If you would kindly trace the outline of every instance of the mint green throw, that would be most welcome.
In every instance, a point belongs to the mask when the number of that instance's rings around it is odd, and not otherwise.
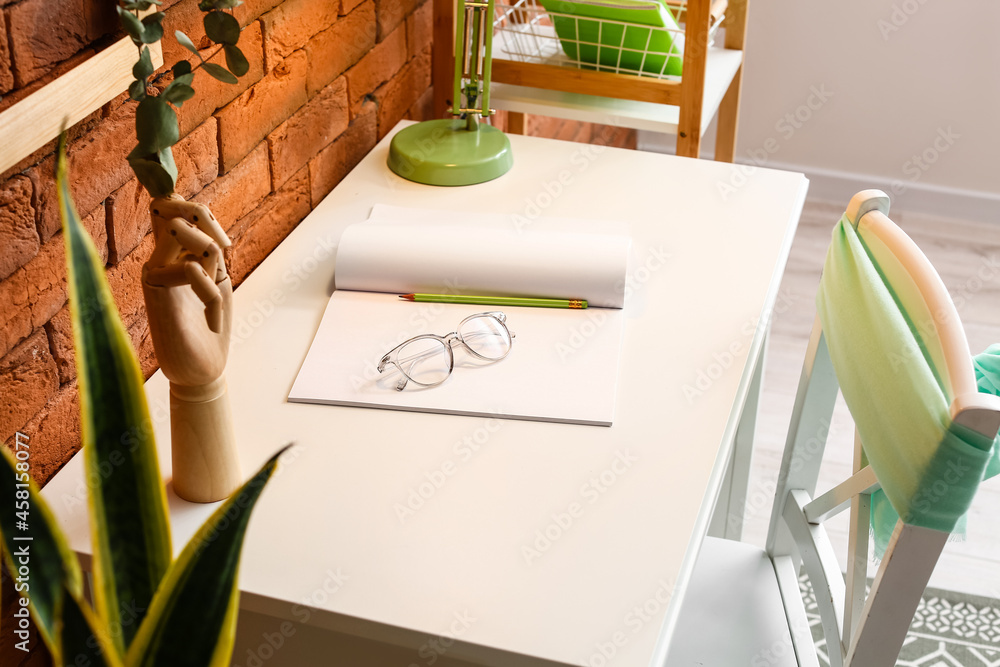
[[[817,298],[817,306],[836,375],[857,427],[867,457],[883,488],[872,497],[872,524],[877,555],[883,554],[899,516],[908,524],[949,532],[963,529],[965,516],[980,482],[988,472],[995,474],[1000,466],[997,443],[952,422],[950,415],[951,391],[941,364],[943,353],[933,326],[926,317],[928,310],[911,279],[874,235],[859,233],[844,216],[834,229]],[[975,358],[979,387],[995,393],[1000,381],[1000,345]]]

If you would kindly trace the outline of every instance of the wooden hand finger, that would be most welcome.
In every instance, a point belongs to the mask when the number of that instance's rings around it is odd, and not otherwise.
[[[190,282],[185,272],[185,268],[183,264],[173,264],[165,266],[153,267],[148,266],[144,268],[143,275],[143,280],[150,285],[162,287],[172,287],[187,284]]]
[[[196,256],[201,256],[215,243],[211,237],[182,218],[173,218],[168,222],[166,227],[169,234],[186,252]]]
[[[196,261],[191,260],[184,263],[184,272],[194,292],[205,305],[205,312],[206,320],[210,330],[215,333],[221,333],[223,324],[223,302],[221,293],[213,277],[209,276],[202,265]]]
[[[166,219],[175,218],[182,218],[199,229],[217,243],[220,248],[228,248],[232,243],[207,206],[198,203],[186,201],[180,198],[155,199],[151,205],[151,211],[154,216]]]

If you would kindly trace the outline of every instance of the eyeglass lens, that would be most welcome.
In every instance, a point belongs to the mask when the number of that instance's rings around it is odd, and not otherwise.
[[[405,375],[415,382],[422,385],[434,385],[443,382],[448,376],[451,371],[451,356],[444,342],[438,339],[429,337],[412,339],[400,348],[397,353],[397,362]]]
[[[470,318],[462,323],[458,332],[464,342],[473,353],[486,359],[495,360],[503,358],[509,351],[511,347],[511,341],[509,333],[502,323],[493,316],[484,315]]]

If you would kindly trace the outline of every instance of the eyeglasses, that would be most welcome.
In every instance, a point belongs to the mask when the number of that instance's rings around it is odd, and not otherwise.
[[[453,343],[460,343],[476,358],[489,362],[499,361],[509,355],[515,335],[506,327],[506,315],[501,312],[486,312],[472,315],[462,320],[455,331],[444,336],[425,334],[408,339],[384,355],[376,368],[381,374],[388,364],[395,365],[402,375],[395,388],[402,392],[409,380],[423,387],[432,387],[443,383],[450,375],[454,367]]]

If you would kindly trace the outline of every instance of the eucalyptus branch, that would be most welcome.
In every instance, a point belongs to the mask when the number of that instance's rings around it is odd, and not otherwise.
[[[249,71],[249,63],[237,45],[240,33],[239,23],[231,12],[243,0],[201,0],[199,7],[205,14],[203,20],[206,36],[219,47],[205,60],[192,40],[180,30],[174,33],[178,43],[197,57],[199,62],[194,68],[188,60],[180,60],[170,68],[174,78],[159,94],[147,95],[150,77],[155,73],[148,45],[158,42],[163,38],[163,12],[153,12],[140,19],[139,14],[161,4],[160,0],[128,0],[117,7],[122,27],[138,49],[139,57],[132,70],[134,79],[128,90],[130,98],[138,102],[136,113],[137,144],[127,158],[140,183],[155,197],[163,197],[174,192],[177,175],[171,148],[180,138],[178,119],[174,107],[179,108],[196,93],[192,85],[195,72],[200,69],[221,82],[234,84]],[[220,51],[224,52],[227,67],[210,62]]]

